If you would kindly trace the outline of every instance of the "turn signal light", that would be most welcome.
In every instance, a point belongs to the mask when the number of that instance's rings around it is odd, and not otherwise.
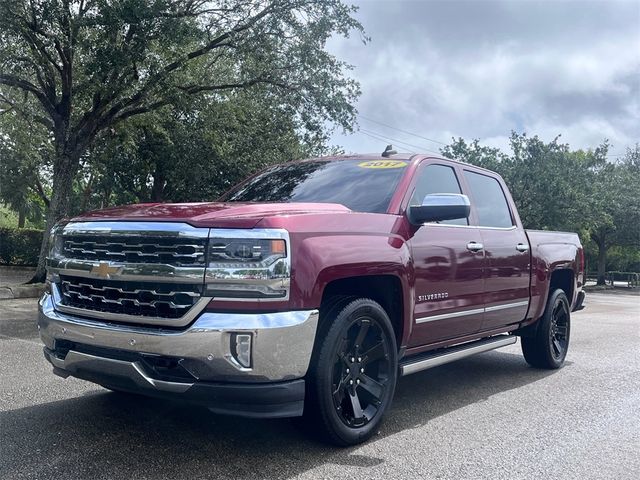
[[[271,252],[275,254],[284,254],[286,253],[286,249],[285,242],[284,240],[279,239],[277,240],[272,240],[271,243]]]

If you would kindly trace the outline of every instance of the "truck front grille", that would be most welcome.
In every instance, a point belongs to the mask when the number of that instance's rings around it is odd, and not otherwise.
[[[56,229],[47,262],[47,267],[51,290],[57,309],[63,313],[110,322],[166,328],[182,328],[191,323],[207,305],[212,297],[204,294],[204,284],[209,228],[195,227],[185,223],[132,221],[72,221]]]
[[[139,264],[144,263],[163,264],[175,266],[204,267],[205,263],[206,239],[144,236],[123,236],[111,235],[107,236],[89,235],[69,235],[64,237],[62,253],[66,258],[96,261],[108,261]]]
[[[93,311],[115,313],[128,315],[157,317],[170,319],[183,317],[202,296],[202,284],[160,283],[122,281],[106,280],[60,275],[59,286],[62,298],[62,305]]]

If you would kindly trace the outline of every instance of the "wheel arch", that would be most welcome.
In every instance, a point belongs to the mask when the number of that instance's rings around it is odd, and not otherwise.
[[[564,291],[566,295],[570,305],[572,304],[573,296],[575,289],[575,275],[573,270],[569,268],[560,268],[553,271],[550,278],[549,287],[547,294],[547,298],[551,293],[557,289],[560,289]]]
[[[546,290],[540,299],[539,313],[533,321],[525,326],[515,331],[514,334],[524,337],[531,337],[536,335],[537,329],[549,299],[553,292],[558,289],[562,290],[567,297],[570,308],[572,304],[574,294],[576,290],[575,279],[575,275],[573,269],[569,268],[557,268],[551,272]]]
[[[326,284],[322,293],[322,305],[328,305],[332,298],[343,296],[350,297],[368,298],[378,303],[385,311],[389,317],[395,333],[397,345],[401,347],[405,343],[403,341],[407,333],[405,327],[406,303],[404,298],[402,282],[396,275],[387,274],[379,275],[365,275],[345,277],[333,280]]]

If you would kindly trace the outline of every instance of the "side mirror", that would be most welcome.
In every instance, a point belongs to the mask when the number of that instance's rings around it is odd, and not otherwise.
[[[430,194],[425,196],[422,205],[410,205],[408,211],[408,217],[411,223],[415,225],[421,225],[424,223],[429,222],[467,218],[470,214],[470,202],[468,196],[461,194]]]

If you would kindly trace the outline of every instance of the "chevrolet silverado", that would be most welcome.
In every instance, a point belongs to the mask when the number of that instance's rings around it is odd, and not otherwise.
[[[577,234],[525,230],[503,178],[490,171],[444,158],[387,154],[318,158],[272,166],[237,185],[215,203],[139,204],[95,211],[59,223],[52,231],[47,267],[47,291],[40,301],[38,323],[46,357],[57,375],[92,381],[111,390],[190,401],[220,413],[259,417],[297,417],[338,446],[360,443],[378,431],[383,415],[390,407],[398,377],[517,342],[519,336],[525,360],[535,368],[557,369],[563,365],[569,344],[571,312],[583,306],[584,256]]]

